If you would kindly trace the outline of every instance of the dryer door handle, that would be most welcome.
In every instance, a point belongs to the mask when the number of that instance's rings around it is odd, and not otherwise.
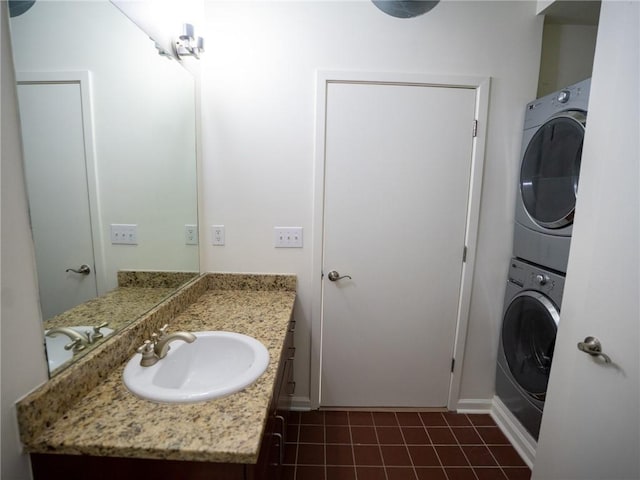
[[[578,349],[594,357],[601,357],[605,363],[611,363],[611,358],[607,355],[602,352],[601,342],[595,337],[590,336],[586,337],[584,341],[577,344]]]

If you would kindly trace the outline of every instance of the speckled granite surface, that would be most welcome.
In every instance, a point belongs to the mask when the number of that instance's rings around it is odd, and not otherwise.
[[[166,288],[176,288],[199,275],[197,272],[176,272],[154,271],[132,271],[120,270],[117,275],[118,287],[143,287]]]
[[[104,321],[109,322],[109,328],[116,330],[125,326],[152,308],[175,291],[175,288],[168,287],[162,288],[126,287],[120,287],[100,297],[94,298],[46,321],[44,325],[46,329],[62,326],[93,325],[98,325]]]
[[[115,331],[119,331],[144,314],[174,293],[177,288],[198,276],[195,272],[160,272],[138,271],[119,271],[118,276],[118,287],[102,296],[92,299],[73,308],[44,322],[44,330],[56,327],[85,325],[94,326],[107,322],[109,328]],[[49,374],[58,374],[102,343],[98,342],[75,354],[70,362],[64,364]]]
[[[295,276],[263,276],[270,287],[240,290],[226,289],[230,282],[247,286],[255,282],[227,275],[214,281],[208,275],[195,281],[114,338],[32,394],[17,404],[22,439],[28,452],[38,452],[241,463],[256,463],[276,372],[295,298]],[[142,400],[129,393],[121,379],[124,365],[144,339],[167,320],[171,318],[169,331],[225,330],[248,334],[262,341],[270,352],[270,363],[266,372],[252,385],[240,392],[224,398],[193,404],[159,404]]]

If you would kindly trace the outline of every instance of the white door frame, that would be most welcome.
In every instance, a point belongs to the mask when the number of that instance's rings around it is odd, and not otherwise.
[[[324,233],[325,143],[326,102],[329,83],[369,83],[405,85],[437,86],[455,88],[468,88],[476,90],[476,98],[475,117],[478,123],[476,136],[473,143],[465,242],[467,249],[466,261],[462,267],[460,296],[454,345],[455,367],[451,377],[447,407],[451,410],[456,410],[461,384],[463,359],[469,315],[471,292],[476,251],[485,150],[490,84],[490,77],[438,75],[399,73],[356,72],[340,71],[318,71],[316,87],[316,144],[315,149],[312,269],[311,342],[310,396],[311,409],[317,409],[320,405],[321,385],[320,385],[322,358],[322,313],[323,292],[322,272]]]
[[[98,295],[102,295],[108,291],[103,235],[99,197],[97,160],[95,145],[94,122],[92,106],[91,83],[91,76],[89,71],[64,71],[60,72],[16,72],[16,78],[18,85],[50,84],[77,84],[80,88],[85,160],[86,165],[89,209],[91,220],[91,232],[94,254],[94,268],[96,275],[96,282]]]

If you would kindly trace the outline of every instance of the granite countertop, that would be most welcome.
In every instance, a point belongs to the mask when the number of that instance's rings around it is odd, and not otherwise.
[[[251,289],[253,283],[245,281],[240,290],[225,284],[219,290],[220,282],[211,276],[208,288],[171,320],[169,331],[224,330],[247,334],[260,340],[269,350],[270,362],[266,372],[253,384],[242,391],[227,397],[193,404],[159,404],[140,399],[129,392],[121,381],[125,363],[120,363],[104,375],[96,385],[79,398],[57,418],[53,417],[42,425],[34,426],[41,414],[46,394],[37,391],[18,405],[23,441],[28,452],[147,458],[252,464],[257,462],[262,435],[275,382],[275,377],[295,299],[295,289],[278,290],[277,288]]]

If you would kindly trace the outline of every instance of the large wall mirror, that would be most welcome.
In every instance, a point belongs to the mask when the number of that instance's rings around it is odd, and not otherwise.
[[[51,374],[57,372],[170,295],[176,288],[198,274],[195,106],[194,77],[177,61],[160,53],[152,40],[107,0],[85,2],[67,1],[10,2],[10,24],[22,130],[26,180],[35,251],[46,346]]]

